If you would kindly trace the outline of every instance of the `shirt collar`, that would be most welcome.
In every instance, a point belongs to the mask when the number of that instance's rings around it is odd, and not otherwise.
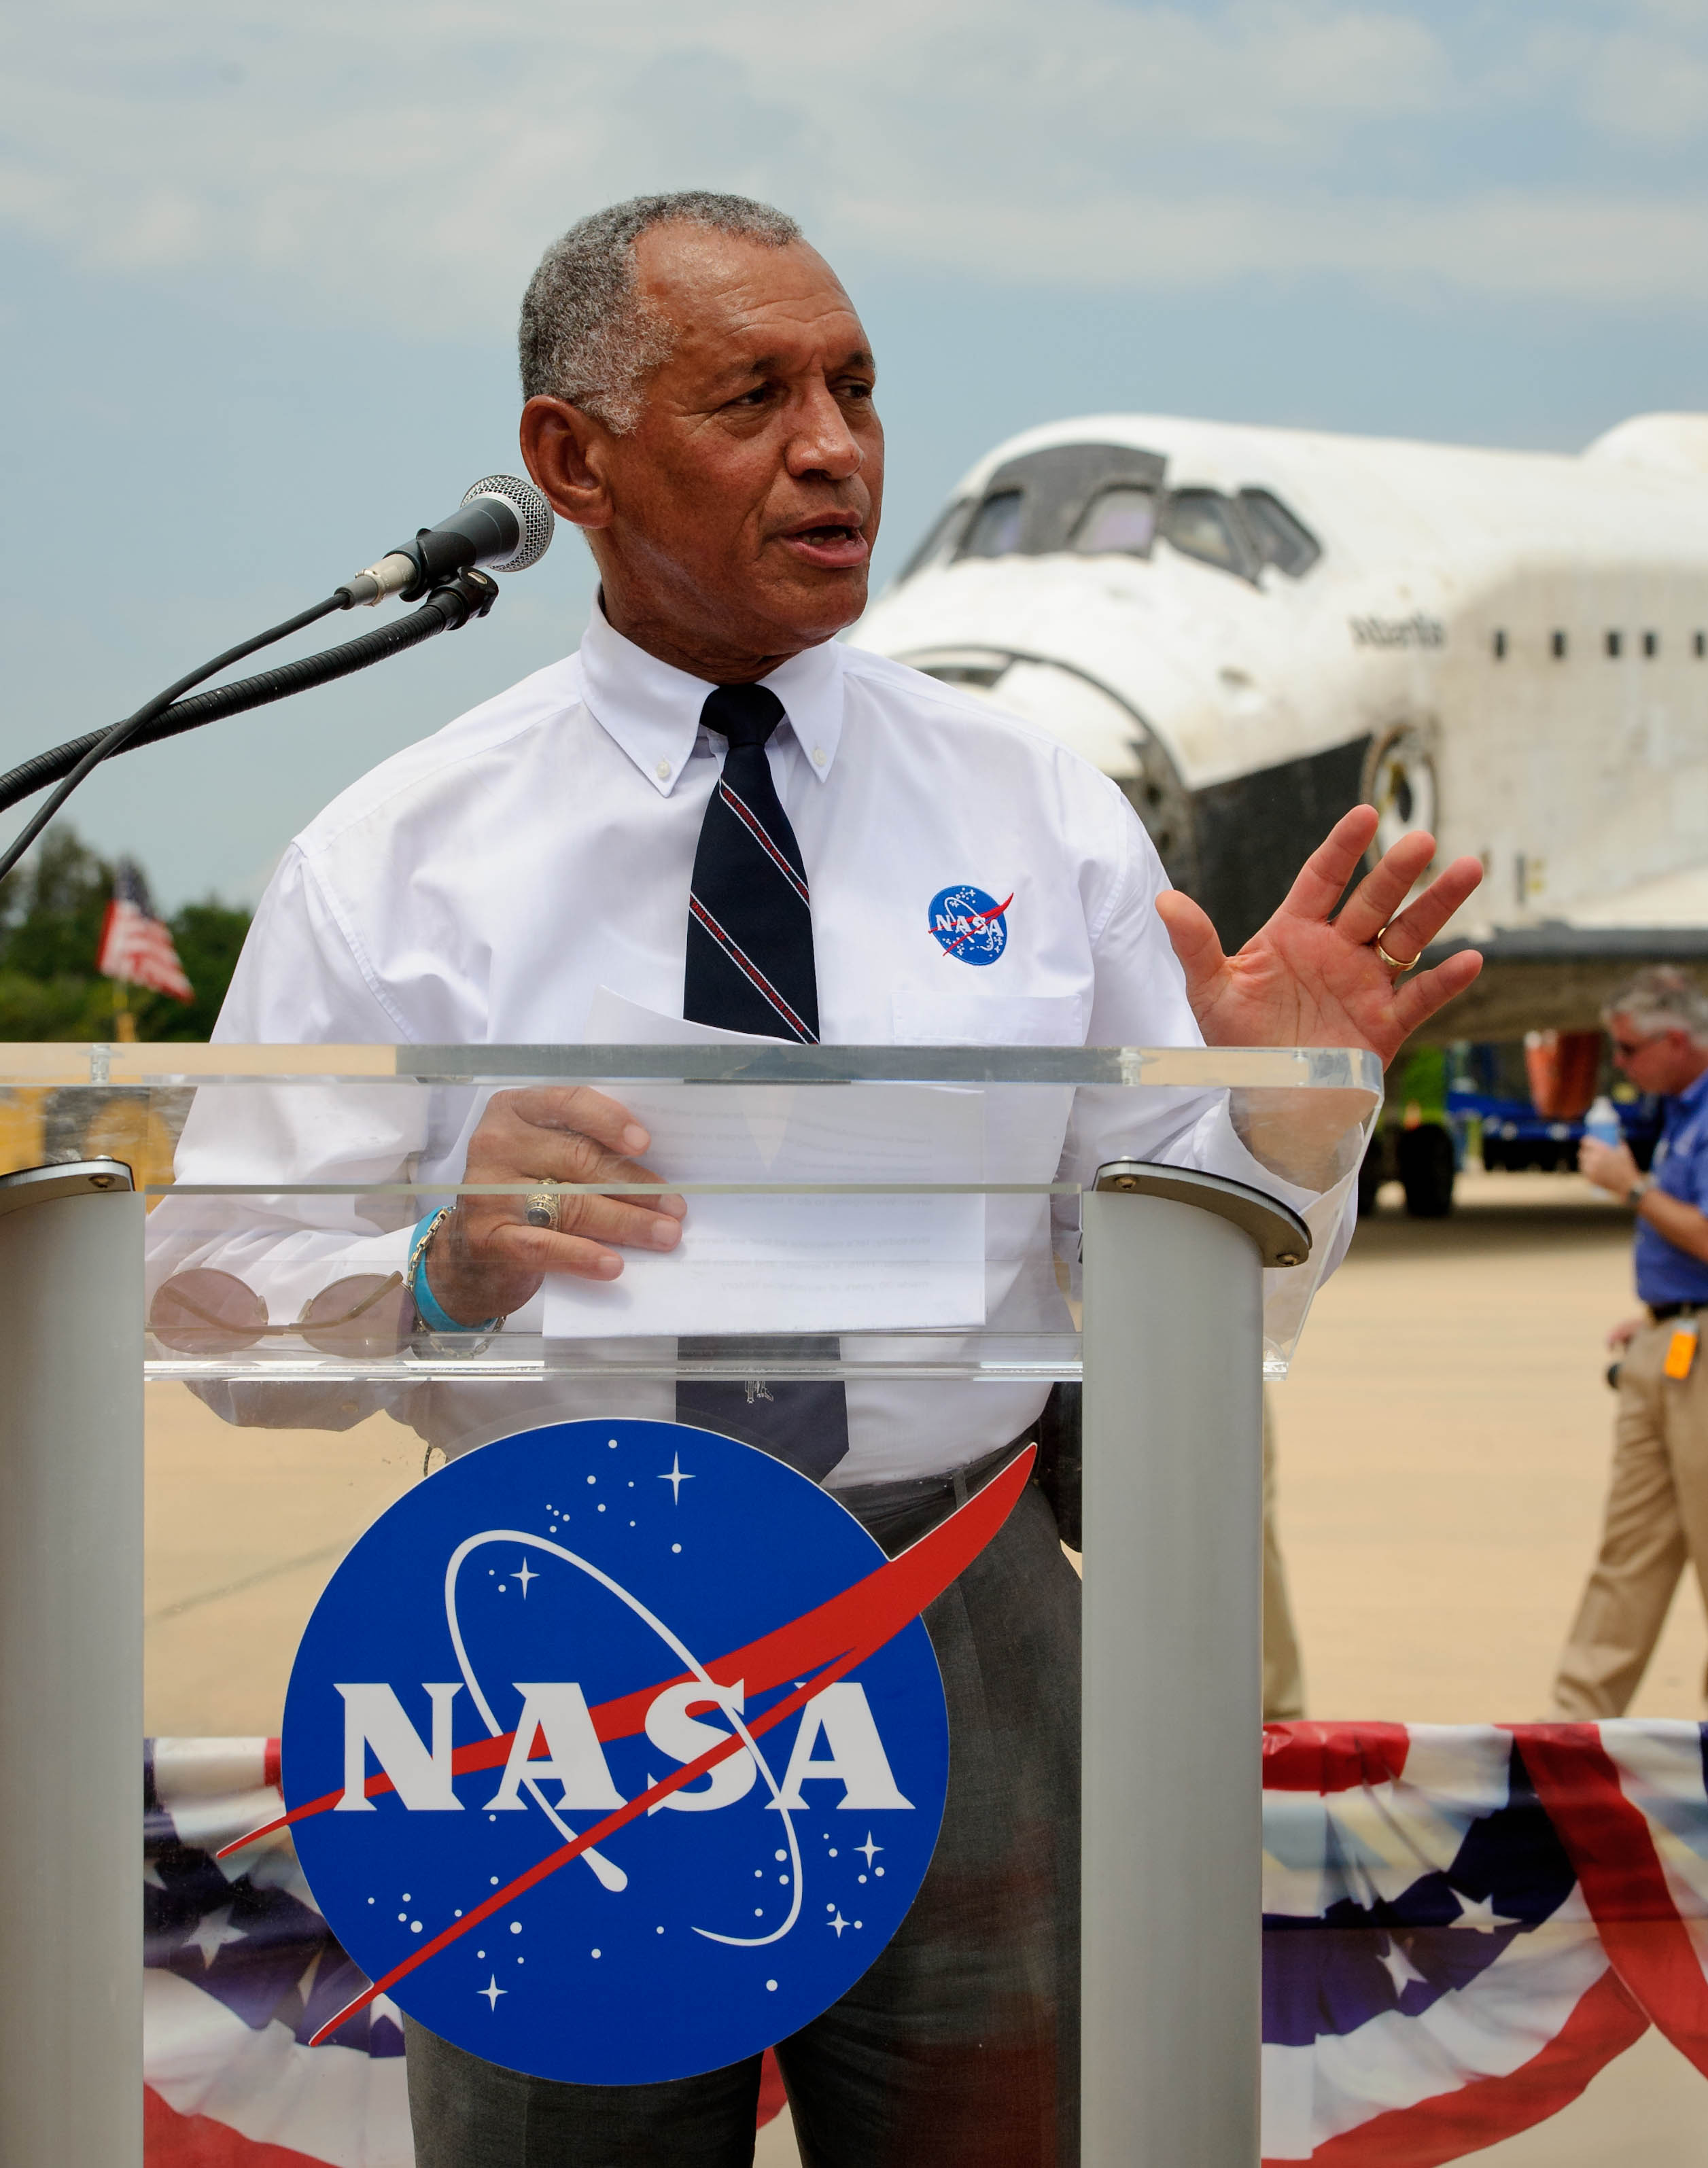
[[[702,708],[711,688],[705,682],[666,664],[615,631],[597,601],[579,650],[586,704],[596,720],[661,795],[668,797],[694,748]],[[811,772],[822,782],[828,774],[837,755],[843,714],[843,653],[839,644],[830,640],[802,651],[762,681],[781,701]]]
[[[1681,1092],[1674,1096],[1671,1104],[1681,1115],[1687,1116],[1700,1110],[1708,1100],[1708,1070],[1705,1071]]]

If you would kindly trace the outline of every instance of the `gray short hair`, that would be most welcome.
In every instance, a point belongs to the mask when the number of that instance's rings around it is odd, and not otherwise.
[[[778,248],[802,240],[798,223],[771,206],[737,195],[694,190],[637,197],[593,214],[573,226],[546,251],[524,296],[519,337],[524,398],[550,395],[583,407],[619,435],[633,428],[640,415],[641,384],[647,375],[668,358],[673,344],[672,329],[636,291],[635,249],[638,238],[655,226],[678,221]]]
[[[1615,1016],[1626,1016],[1644,1037],[1657,1036],[1669,1030],[1684,1030],[1698,1044],[1708,1044],[1708,999],[1685,971],[1675,966],[1662,965],[1641,970],[1603,1010],[1603,1021],[1610,1024]]]

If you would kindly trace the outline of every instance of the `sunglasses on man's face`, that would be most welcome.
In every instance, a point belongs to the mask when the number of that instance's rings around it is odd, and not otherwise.
[[[1658,1042],[1653,1038],[1629,1041],[1615,1037],[1612,1042],[1613,1050],[1616,1058],[1627,1061],[1640,1055]]]
[[[357,1275],[337,1281],[311,1299],[295,1323],[271,1324],[263,1299],[237,1277],[215,1269],[194,1268],[174,1275],[159,1288],[149,1309],[148,1328],[160,1344],[178,1352],[209,1357],[236,1353],[266,1338],[296,1335],[322,1353],[348,1357],[396,1354],[408,1343],[413,1322],[413,1305],[402,1273]]]

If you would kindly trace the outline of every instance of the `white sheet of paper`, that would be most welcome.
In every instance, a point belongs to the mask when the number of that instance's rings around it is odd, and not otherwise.
[[[985,1201],[982,1194],[689,1196],[682,1243],[668,1256],[625,1249],[621,1278],[597,1284],[557,1274],[545,1283],[545,1332],[548,1338],[689,1333],[715,1335],[979,1326],[985,1318]],[[665,1179],[688,1183],[978,1182],[984,1175],[984,1095],[979,1090],[881,1083],[822,1087],[623,1084],[607,1087],[652,1132],[648,1163]],[[663,1016],[600,987],[586,1026],[588,1043],[609,1044],[742,1043],[748,1036]]]

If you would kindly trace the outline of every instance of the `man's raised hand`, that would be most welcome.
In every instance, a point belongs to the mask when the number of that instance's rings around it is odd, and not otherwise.
[[[1482,965],[1479,953],[1464,950],[1417,976],[1403,977],[1377,952],[1376,938],[1399,964],[1413,964],[1477,886],[1483,869],[1474,857],[1456,858],[1408,906],[1400,907],[1434,856],[1434,838],[1422,831],[1403,837],[1362,879],[1336,916],[1330,916],[1375,837],[1380,818],[1375,808],[1361,805],[1344,816],[1306,861],[1280,908],[1236,955],[1226,956],[1209,917],[1179,891],[1165,891],[1156,905],[1186,977],[1188,996],[1207,1044],[1226,1045],[1292,1045],[1366,1048],[1387,1064],[1407,1036],[1473,981]]]

